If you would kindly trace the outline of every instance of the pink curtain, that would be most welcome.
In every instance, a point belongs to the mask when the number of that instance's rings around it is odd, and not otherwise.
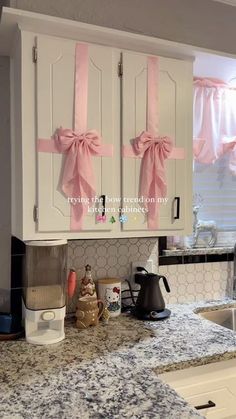
[[[217,79],[203,78],[194,78],[193,105],[193,119],[194,123],[193,128],[194,136],[193,140],[194,156],[196,161],[207,164],[212,164],[219,158],[226,153],[230,152],[229,163],[229,168],[232,173],[236,175],[236,88],[231,87],[227,84]]]

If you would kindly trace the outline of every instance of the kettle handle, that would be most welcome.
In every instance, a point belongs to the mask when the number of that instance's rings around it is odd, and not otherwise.
[[[162,277],[165,287],[166,290],[169,294],[170,292],[170,290],[169,285],[167,280],[163,275]]]

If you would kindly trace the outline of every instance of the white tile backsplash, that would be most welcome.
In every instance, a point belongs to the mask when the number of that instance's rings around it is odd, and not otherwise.
[[[84,268],[86,264],[90,264],[92,267],[92,272],[95,282],[98,278],[107,277],[115,277],[123,279],[129,279],[131,267],[131,262],[145,262],[149,259],[153,259],[153,272],[156,273],[158,266],[158,238],[132,238],[130,239],[119,239],[97,240],[87,240],[69,241],[68,248],[68,268],[72,267],[76,270],[78,278],[78,284],[76,293],[72,300],[68,300],[67,309],[68,312],[74,312],[78,295],[81,278],[84,276]]]
[[[167,303],[182,303],[210,299],[220,299],[231,294],[232,288],[233,266],[233,262],[216,262],[212,263],[203,263],[180,265],[159,266],[159,273],[167,277],[171,289],[171,293],[167,294],[164,289],[164,287],[162,287],[164,297]]]
[[[132,238],[130,239],[85,240],[69,241],[68,250],[68,268],[73,267],[77,270],[78,282],[77,290],[73,299],[68,301],[67,308],[67,312],[74,312],[78,296],[80,281],[84,274],[84,268],[86,264],[90,264],[92,268],[93,277],[95,281],[99,278],[106,277],[117,277],[123,279],[129,279],[131,266],[131,262],[145,262],[149,259],[153,259],[153,272],[161,274],[167,277],[171,289],[171,293],[167,294],[163,285],[161,285],[164,297],[167,303],[181,303],[209,299],[217,299],[222,298],[229,294],[232,288],[233,266],[233,262],[223,262],[171,265],[158,267],[158,238]]]

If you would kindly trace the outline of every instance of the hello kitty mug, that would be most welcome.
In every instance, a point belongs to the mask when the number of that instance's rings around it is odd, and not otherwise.
[[[98,279],[98,294],[99,298],[103,301],[105,308],[106,306],[109,311],[110,315],[110,317],[115,317],[121,314],[121,280],[114,278],[105,278],[103,279]]]

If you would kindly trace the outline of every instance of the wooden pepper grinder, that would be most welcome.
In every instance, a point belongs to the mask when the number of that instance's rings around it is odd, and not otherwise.
[[[81,283],[80,293],[80,297],[88,296],[97,298],[97,295],[94,281],[93,280],[91,270],[91,266],[87,264],[85,267],[85,276],[82,278]]]

